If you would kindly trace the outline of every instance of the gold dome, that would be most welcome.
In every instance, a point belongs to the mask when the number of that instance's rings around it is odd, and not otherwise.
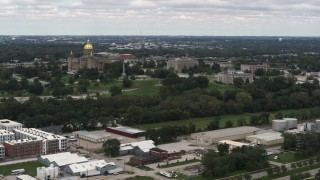
[[[84,50],[93,50],[93,45],[89,43],[88,43],[84,46]]]
[[[89,40],[88,40],[86,45],[84,46],[84,50],[93,50],[93,46],[90,42]]]

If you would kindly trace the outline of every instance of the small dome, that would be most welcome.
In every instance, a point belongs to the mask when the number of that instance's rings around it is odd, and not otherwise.
[[[92,50],[93,49],[93,45],[89,43],[87,43],[84,47],[85,50]]]

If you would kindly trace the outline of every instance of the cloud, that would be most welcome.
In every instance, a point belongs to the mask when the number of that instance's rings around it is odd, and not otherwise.
[[[126,24],[130,25],[140,23],[147,24],[151,26],[164,27],[169,24],[175,26],[192,29],[191,26],[198,25],[207,26],[203,29],[215,29],[217,25],[223,25],[227,30],[241,26],[248,26],[248,30],[252,27],[256,27],[266,28],[270,24],[277,25],[283,29],[302,23],[305,26],[314,27],[319,24],[320,14],[320,0],[307,0],[303,1],[299,0],[221,0],[49,0],[0,0],[0,23],[13,21],[26,22],[41,23],[45,21],[49,21],[53,24],[63,22],[67,23],[76,22],[80,24],[85,23],[92,22],[92,24],[99,23],[109,24],[122,24],[118,27],[125,27]]]

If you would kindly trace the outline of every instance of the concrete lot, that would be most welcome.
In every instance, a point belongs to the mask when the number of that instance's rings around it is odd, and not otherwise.
[[[204,144],[196,144],[192,142],[184,140],[183,140],[180,142],[173,143],[158,145],[157,147],[164,150],[171,152],[178,152],[182,150],[189,151],[191,151],[197,149],[204,149],[208,147]]]

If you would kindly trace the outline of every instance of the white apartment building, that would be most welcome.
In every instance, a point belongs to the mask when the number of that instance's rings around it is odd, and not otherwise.
[[[8,119],[3,119],[1,120],[0,121],[0,129],[3,129],[9,131],[13,131],[13,129],[20,129],[22,128],[22,124],[14,121],[12,121]]]
[[[0,143],[1,145],[4,141],[8,141],[15,140],[15,135],[14,133],[10,131],[4,130],[1,129],[0,132]]]
[[[252,83],[253,81],[253,74],[251,73],[245,73],[241,71],[236,71],[232,68],[230,68],[226,71],[220,72],[216,77],[218,82],[221,82],[225,84],[233,84],[235,78],[242,78],[244,82],[249,81],[247,82]]]
[[[17,139],[27,139],[42,140],[42,153],[44,154],[48,154],[66,151],[67,141],[66,137],[50,133],[38,129],[32,128],[23,128],[21,129],[15,129],[16,140]]]

